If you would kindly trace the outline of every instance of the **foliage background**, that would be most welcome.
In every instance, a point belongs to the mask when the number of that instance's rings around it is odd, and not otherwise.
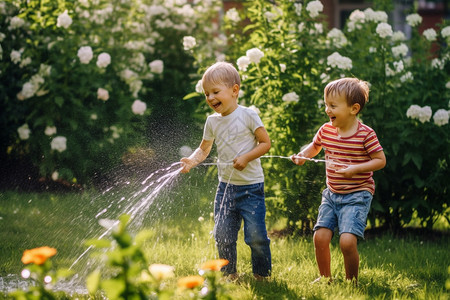
[[[434,115],[439,110],[449,111],[450,75],[448,21],[443,21],[433,39],[420,33],[417,24],[411,25],[412,37],[405,37],[389,30],[390,1],[373,1],[373,9],[353,13],[342,31],[328,28],[318,1],[247,1],[234,17],[227,13],[219,20],[220,1],[110,1],[0,1],[0,27],[1,37],[0,84],[1,165],[13,166],[15,162],[28,161],[38,168],[43,179],[86,185],[111,170],[142,172],[180,157],[178,150],[181,145],[197,146],[206,114],[210,113],[196,87],[203,71],[214,61],[223,59],[235,63],[251,49],[259,49],[264,55],[259,63],[252,62],[240,71],[243,79],[241,103],[258,109],[273,141],[272,155],[287,156],[298,152],[300,147],[310,142],[317,129],[327,120],[323,108],[323,88],[330,80],[345,76],[355,76],[368,81],[371,86],[370,102],[359,117],[377,132],[388,159],[387,167],[374,173],[377,188],[370,216],[371,225],[381,225],[396,228],[409,224],[413,217],[418,217],[421,226],[431,227],[438,218],[449,218],[448,198],[449,124],[436,124],[432,114],[423,120],[406,115],[411,105],[428,106]],[[269,220],[285,219],[288,229],[307,233],[312,226],[325,182],[323,166],[312,163],[294,169],[288,160],[267,159],[262,162],[267,173],[266,180]],[[92,47],[93,58],[85,65],[76,54],[82,46]],[[25,100],[20,95],[26,83],[38,81],[35,93]],[[67,146],[60,152],[51,148],[51,142],[57,136],[67,137]],[[111,63],[104,68],[98,67],[96,61],[102,52],[111,55]],[[136,99],[145,102],[146,109],[142,116],[130,109]],[[58,18],[66,12],[73,22],[67,27],[58,25]],[[196,45],[186,48],[182,42],[185,36],[195,37]],[[108,100],[100,100],[97,93],[100,87],[110,92]],[[20,137],[19,130],[25,123],[30,131],[28,138]],[[151,64],[161,60],[164,68],[154,71]],[[407,53],[397,54],[398,46],[407,46]],[[58,131],[49,135],[44,134],[48,126]]]

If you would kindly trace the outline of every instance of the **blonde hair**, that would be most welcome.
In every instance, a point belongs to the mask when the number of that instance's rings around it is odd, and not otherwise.
[[[345,97],[347,101],[348,107],[356,103],[360,105],[360,112],[368,101],[369,95],[369,87],[367,82],[360,80],[356,78],[342,78],[328,83],[324,90],[325,99],[326,98],[331,95],[341,95]]]
[[[205,72],[202,78],[202,84],[207,83],[214,85],[218,85],[223,84],[229,88],[237,84],[240,88],[241,81],[240,76],[238,72],[234,66],[230,63],[224,62],[217,62],[209,67]]]

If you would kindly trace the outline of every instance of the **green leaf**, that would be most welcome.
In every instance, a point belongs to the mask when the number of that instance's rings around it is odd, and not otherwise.
[[[422,157],[420,154],[415,153],[411,155],[412,160],[418,169],[419,170],[421,170],[423,158]]]
[[[122,293],[124,292],[125,288],[125,283],[123,280],[115,279],[110,279],[108,280],[104,280],[101,284],[102,289],[107,293],[108,299],[114,300],[115,299],[119,299]]]
[[[61,97],[58,96],[54,98],[55,104],[59,107],[61,108],[62,107],[64,103],[64,99]]]
[[[89,246],[93,246],[97,248],[107,248],[111,247],[111,243],[109,240],[103,239],[90,239],[85,242],[85,245]]]
[[[183,100],[187,100],[193,98],[201,96],[201,94],[197,92],[194,92],[190,93],[184,96],[183,99]]]
[[[100,270],[96,270],[89,274],[86,280],[86,286],[88,290],[88,292],[92,295],[96,293],[99,287],[101,277],[101,273]]]

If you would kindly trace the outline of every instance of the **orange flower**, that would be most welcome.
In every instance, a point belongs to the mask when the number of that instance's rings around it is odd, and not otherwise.
[[[44,264],[47,259],[53,256],[58,252],[55,248],[51,248],[47,246],[43,247],[36,248],[29,250],[25,250],[22,257],[21,261],[25,264],[28,264],[33,263],[39,265],[40,265]]]
[[[216,259],[218,260],[213,260],[207,261],[201,265],[200,269],[203,270],[221,271],[221,268],[229,263],[229,261],[225,259]]]
[[[181,278],[178,281],[178,286],[182,288],[192,289],[203,284],[204,280],[204,278],[198,275],[192,275],[194,276],[189,276]]]

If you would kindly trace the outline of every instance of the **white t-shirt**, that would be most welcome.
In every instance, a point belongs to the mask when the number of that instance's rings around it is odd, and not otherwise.
[[[208,117],[205,124],[203,136],[203,140],[214,140],[217,147],[218,157],[218,173],[219,181],[226,182],[237,185],[246,185],[264,182],[264,176],[259,157],[249,162],[244,170],[240,171],[233,167],[233,160],[238,156],[247,153],[257,146],[258,143],[254,134],[256,129],[264,126],[261,120],[256,112],[246,107],[239,105],[237,109],[230,114],[226,116],[216,113]]]

